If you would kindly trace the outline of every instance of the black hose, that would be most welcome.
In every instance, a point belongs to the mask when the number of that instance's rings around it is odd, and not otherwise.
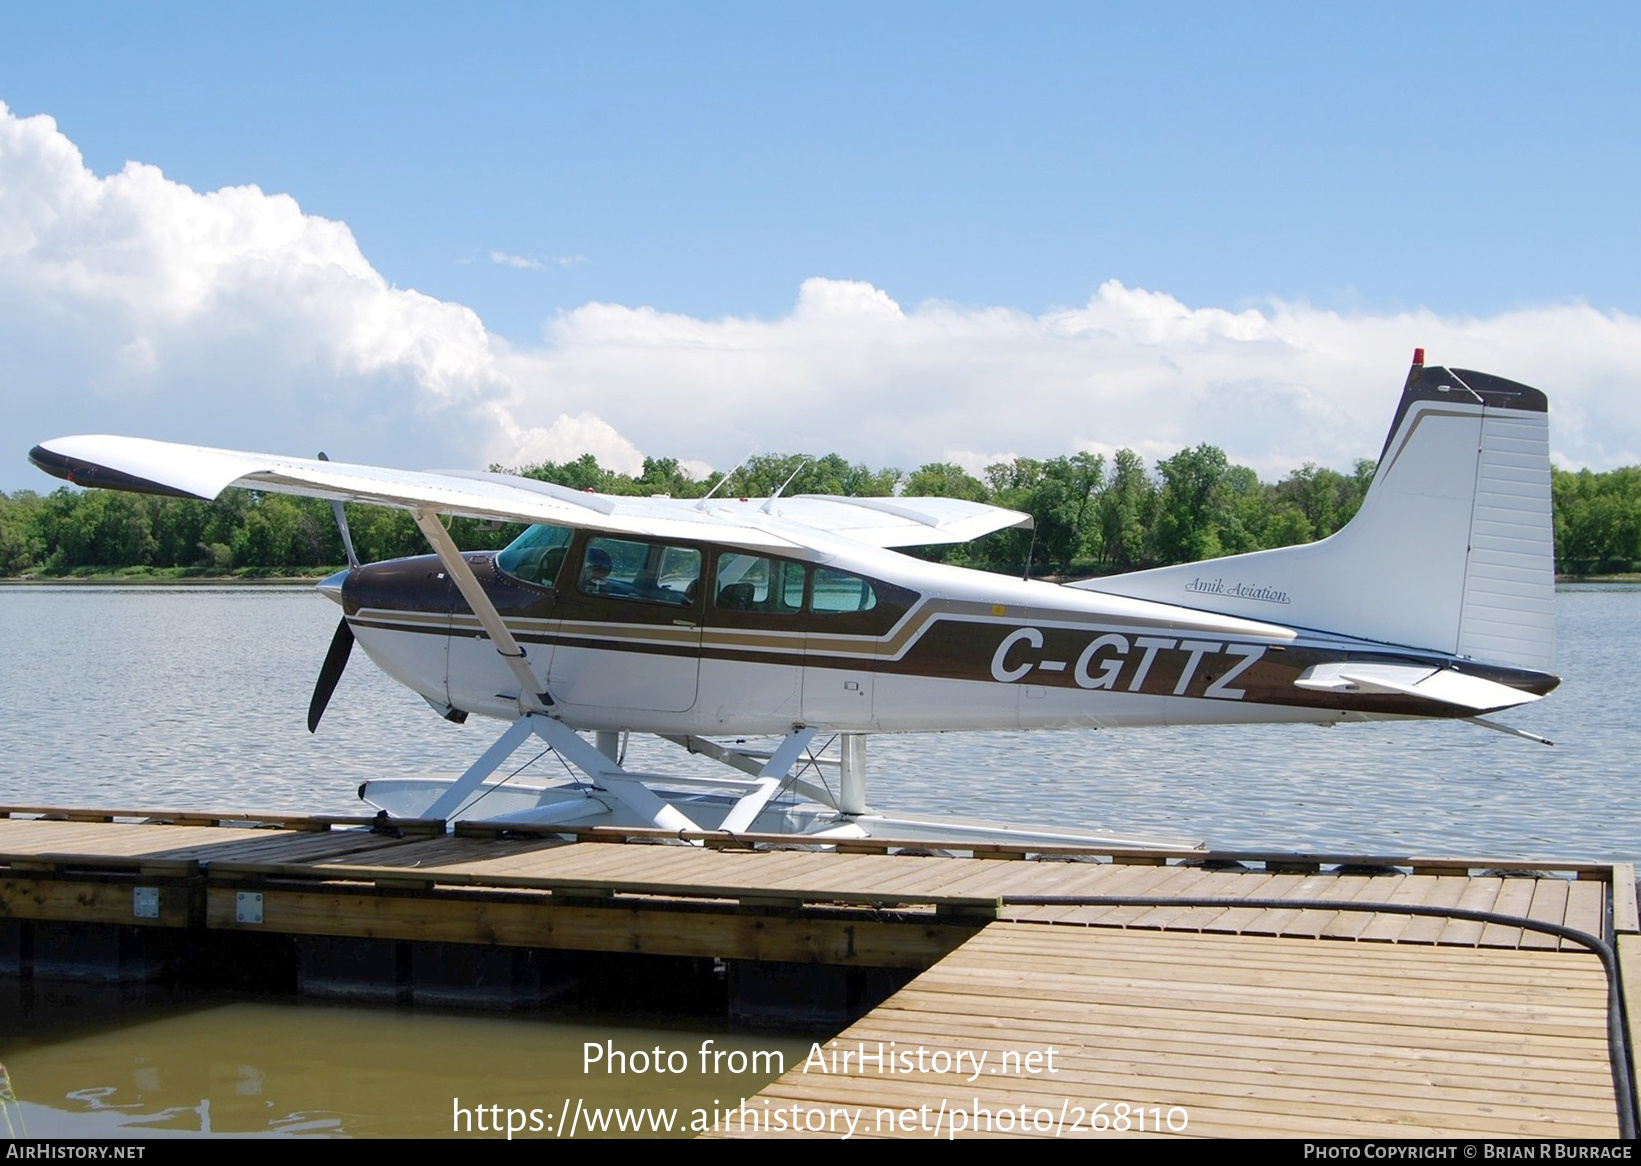
[[[1625,1021],[1616,952],[1602,938],[1562,925],[1486,911],[1416,904],[1351,901],[1235,898],[1044,895],[1005,895],[1001,900],[1005,906],[1080,906],[1222,908],[1249,908],[1269,910],[1329,910],[1448,918],[1502,925],[1540,932],[1572,941],[1594,952],[1602,962],[1608,985],[1607,1021],[1609,1061],[1615,1089],[1620,1137],[1631,1141],[1637,1137],[1638,1119],[1637,1101],[1630,1070],[1632,1056]]]

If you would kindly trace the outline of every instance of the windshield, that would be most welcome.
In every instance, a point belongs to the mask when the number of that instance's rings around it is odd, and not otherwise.
[[[496,564],[504,573],[534,584],[545,586],[552,586],[565,557],[574,531],[570,528],[539,524],[529,527],[497,555]]]

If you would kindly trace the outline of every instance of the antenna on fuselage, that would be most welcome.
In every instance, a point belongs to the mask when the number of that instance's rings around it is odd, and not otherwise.
[[[1036,524],[1034,522],[1031,528],[1031,539],[1028,545],[1028,552],[1026,557],[1024,569],[1022,577],[1023,581],[1029,581],[1030,577],[1030,570],[1034,553],[1036,534]]]
[[[696,503],[695,509],[703,510],[707,501],[741,468],[747,463],[756,452],[756,445],[727,473]]]

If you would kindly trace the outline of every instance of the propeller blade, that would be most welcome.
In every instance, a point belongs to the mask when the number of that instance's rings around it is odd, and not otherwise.
[[[334,635],[315,686],[308,713],[308,726],[310,733],[315,732],[348,661],[355,638],[345,616],[340,622]]]

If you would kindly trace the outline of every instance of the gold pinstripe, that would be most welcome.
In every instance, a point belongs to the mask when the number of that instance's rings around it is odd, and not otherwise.
[[[890,661],[900,660],[938,620],[951,618],[963,623],[1089,630],[1124,628],[1165,631],[1173,625],[1114,615],[1086,615],[1050,608],[1011,606],[998,613],[997,605],[976,601],[941,599],[919,601],[884,636],[830,635],[799,631],[580,621],[507,617],[508,628],[523,636],[550,636],[559,641],[615,641],[632,645],[697,646],[705,649]],[[349,620],[365,626],[483,636],[479,620],[468,614],[442,615],[363,608]],[[1263,637],[1239,631],[1237,639],[1255,641]]]

